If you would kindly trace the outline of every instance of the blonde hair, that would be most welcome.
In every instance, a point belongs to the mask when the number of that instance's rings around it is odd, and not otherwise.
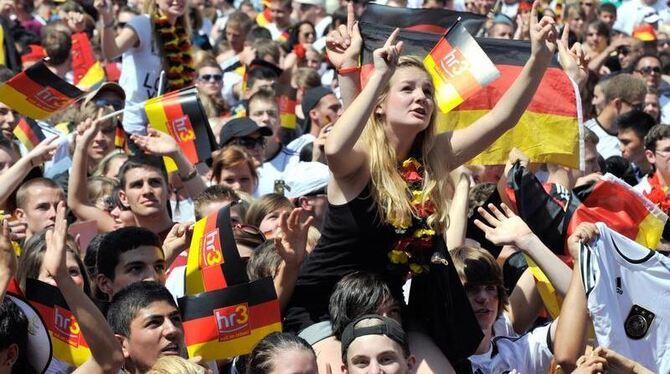
[[[207,370],[203,367],[178,356],[161,356],[147,373],[148,374],[205,374]]]
[[[398,173],[398,163],[396,151],[393,147],[388,146],[389,142],[384,129],[384,120],[381,115],[373,112],[362,134],[362,140],[370,151],[368,160],[371,177],[371,194],[378,207],[382,219],[388,222],[393,222],[405,227],[410,225],[413,217],[417,216],[417,212],[411,203],[412,197],[408,191],[407,184]],[[432,114],[428,128],[418,134],[412,149],[421,151],[420,156],[416,156],[418,161],[423,165],[425,172],[423,184],[423,193],[422,203],[426,203],[429,198],[435,208],[435,213],[428,217],[427,222],[438,233],[444,230],[448,224],[448,204],[450,196],[449,164],[444,158],[444,150],[438,150],[436,146],[436,109]],[[417,68],[428,74],[420,59],[412,56],[401,56],[396,71],[405,68]],[[379,106],[387,99],[390,84],[387,84],[378,99],[375,107]]]

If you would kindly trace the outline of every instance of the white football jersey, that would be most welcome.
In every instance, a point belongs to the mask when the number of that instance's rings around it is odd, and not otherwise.
[[[670,373],[670,259],[635,242],[610,229],[604,223],[596,223],[601,235],[596,240],[582,246],[580,253],[580,270],[587,297],[587,306],[594,325],[598,344],[614,350],[636,361],[656,373]]]

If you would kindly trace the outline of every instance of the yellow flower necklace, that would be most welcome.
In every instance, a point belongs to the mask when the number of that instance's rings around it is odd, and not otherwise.
[[[399,237],[388,254],[391,265],[393,271],[405,274],[411,272],[414,276],[427,271],[433,252],[433,240],[436,232],[427,224],[427,218],[434,213],[435,208],[429,198],[424,199],[423,183],[425,171],[420,162],[411,156],[401,164],[399,171],[401,178],[406,182],[409,195],[413,198],[411,202],[415,212],[410,225],[395,221],[389,222],[394,228]]]

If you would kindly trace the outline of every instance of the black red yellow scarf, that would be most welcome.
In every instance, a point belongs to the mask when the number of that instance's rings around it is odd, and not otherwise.
[[[193,85],[195,72],[193,65],[193,60],[191,54],[191,41],[189,35],[181,22],[171,25],[167,17],[163,16],[154,16],[154,24],[155,30],[162,53],[163,63],[166,70],[167,86],[167,92],[172,91]]]

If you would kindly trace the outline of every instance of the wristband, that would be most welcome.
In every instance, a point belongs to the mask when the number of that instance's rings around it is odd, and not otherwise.
[[[186,176],[179,175],[180,178],[184,183],[192,180],[198,175],[197,168],[194,167],[190,173]]]
[[[103,25],[104,29],[106,29],[113,28],[116,24],[115,20],[113,20],[108,24],[104,24],[104,19],[103,21]]]
[[[361,72],[360,71],[360,67],[358,66],[351,66],[353,67],[348,67],[339,69],[338,71],[338,75],[344,76],[345,75],[357,73]]]

